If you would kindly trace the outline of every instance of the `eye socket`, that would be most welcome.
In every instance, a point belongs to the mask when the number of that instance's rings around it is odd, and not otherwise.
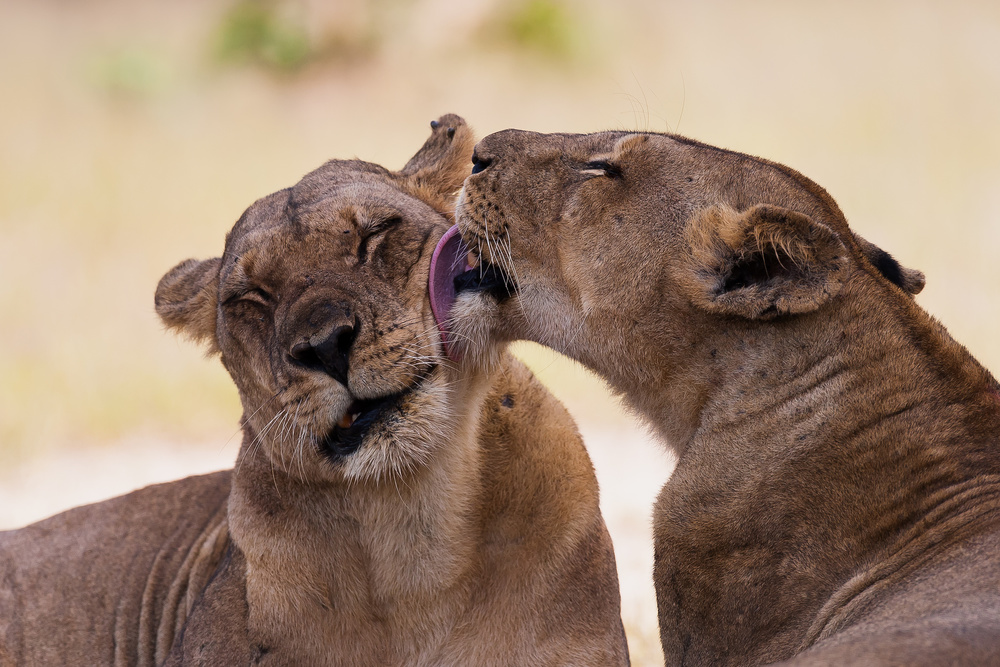
[[[480,159],[475,153],[472,158],[472,162],[473,166],[471,173],[476,174],[482,172],[492,164],[492,159]]]
[[[591,175],[603,175],[613,179],[619,179],[623,178],[622,168],[619,165],[602,160],[588,162],[585,166],[584,173],[593,172],[600,172]]]
[[[270,305],[273,300],[273,296],[267,291],[262,288],[257,287],[248,291],[243,295],[242,299],[258,302],[264,305]]]
[[[223,305],[229,305],[240,301],[257,303],[264,306],[270,306],[273,302],[273,296],[266,290],[259,287],[253,288],[237,292],[227,297],[223,301]]]
[[[369,245],[372,240],[378,241],[383,234],[393,227],[402,222],[402,216],[396,215],[384,219],[372,225],[367,232],[362,238],[357,249],[357,253],[359,264],[363,264],[368,261],[370,252]]]
[[[393,215],[377,223],[374,227],[373,235],[386,231],[390,228],[402,222],[402,217],[399,215]]]

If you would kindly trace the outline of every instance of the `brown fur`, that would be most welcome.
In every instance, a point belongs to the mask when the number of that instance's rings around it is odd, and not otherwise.
[[[673,136],[611,132],[588,135],[544,135],[510,130],[486,137],[475,149],[476,172],[467,179],[458,204],[459,225],[473,248],[508,275],[509,296],[487,289],[458,296],[452,325],[469,362],[490,362],[494,343],[527,338],[556,348],[597,371],[653,426],[679,457],[675,472],[660,494],[654,513],[655,573],[662,644],[668,664],[759,664],[790,659],[793,664],[998,664],[1000,652],[1000,400],[997,381],[910,296],[924,286],[921,273],[901,268],[888,255],[853,233],[828,193],[787,167]]]
[[[521,364],[505,354],[494,374],[456,368],[443,355],[426,288],[431,253],[444,230],[472,147],[471,132],[460,117],[444,116],[421,151],[398,174],[359,161],[332,161],[295,185],[256,202],[230,232],[222,258],[183,262],[161,279],[155,302],[164,322],[216,349],[236,382],[244,407],[244,442],[234,471],[154,487],[0,536],[0,652],[5,664],[394,665],[627,665],[613,550],[600,512],[594,472],[571,418]],[[341,423],[349,411],[361,414],[349,429]],[[366,402],[390,396],[376,411]]]

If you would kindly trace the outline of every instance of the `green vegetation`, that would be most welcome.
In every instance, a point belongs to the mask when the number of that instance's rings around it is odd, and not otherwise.
[[[309,36],[304,26],[287,15],[279,4],[270,0],[240,0],[224,16],[218,32],[216,54],[220,61],[227,63],[250,63],[285,72],[292,72],[304,67],[316,54],[310,43]]]
[[[112,94],[127,97],[145,97],[158,92],[165,87],[168,77],[168,69],[165,61],[159,54],[147,48],[131,47],[122,47],[96,57],[91,60],[87,69],[88,77],[93,85]]]
[[[315,63],[335,63],[350,64],[368,59],[377,54],[384,43],[383,36],[393,29],[394,21],[403,15],[409,0],[372,0],[368,2],[339,4],[320,11],[290,0],[237,0],[224,14],[215,32],[214,56],[216,61],[225,65],[247,65],[283,74],[294,74]]]
[[[500,3],[495,13],[484,27],[485,35],[499,45],[521,51],[527,51],[554,58],[561,59],[573,56],[580,41],[581,24],[563,3],[556,0],[518,0],[510,3]]]

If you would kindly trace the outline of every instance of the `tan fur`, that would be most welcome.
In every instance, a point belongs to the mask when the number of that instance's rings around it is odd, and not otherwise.
[[[209,344],[232,374],[244,403],[244,440],[234,471],[155,487],[0,535],[0,661],[5,664],[332,665],[608,665],[628,662],[612,546],[600,512],[596,479],[574,424],[562,407],[514,358],[502,353],[493,373],[458,368],[445,359],[425,288],[432,251],[444,230],[472,149],[471,131],[459,117],[447,115],[434,124],[431,138],[400,173],[359,161],[332,161],[297,184],[254,203],[229,234],[223,258],[184,262],[164,276],[157,291],[156,306],[165,323]],[[337,425],[353,410],[364,431]],[[375,412],[365,401],[393,397]]]
[[[467,179],[456,209],[463,235],[484,261],[500,268],[505,291],[474,285],[457,299],[453,324],[456,339],[470,361],[492,362],[496,344],[524,337],[554,347],[599,372],[680,458],[654,510],[655,582],[663,647],[668,664],[759,664],[787,660],[794,664],[998,664],[1000,637],[1000,389],[995,379],[912,300],[924,279],[851,231],[832,198],[816,184],[784,166],[669,135],[611,132],[586,135],[544,135],[510,130],[486,137],[475,148],[476,173]]]

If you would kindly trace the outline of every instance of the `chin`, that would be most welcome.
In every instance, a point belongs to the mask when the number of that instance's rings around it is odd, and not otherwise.
[[[449,315],[449,324],[451,344],[461,364],[490,369],[497,366],[509,343],[518,338],[510,335],[505,325],[509,318],[503,317],[503,311],[514,305],[513,300],[507,300],[502,304],[489,294],[478,292],[467,292],[458,295]]]

